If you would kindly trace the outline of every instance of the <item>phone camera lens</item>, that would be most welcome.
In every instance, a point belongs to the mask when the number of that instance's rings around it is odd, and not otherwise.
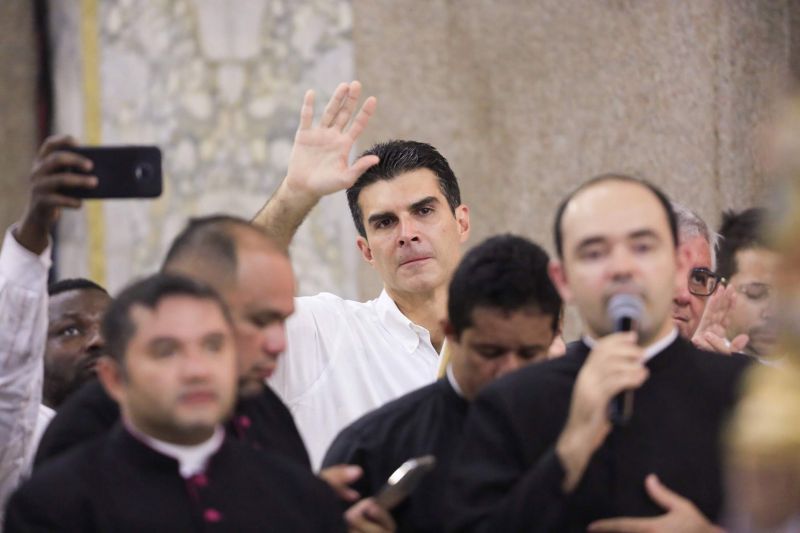
[[[154,173],[151,165],[147,163],[139,163],[135,168],[135,176],[137,180],[141,182],[146,181],[152,178]]]

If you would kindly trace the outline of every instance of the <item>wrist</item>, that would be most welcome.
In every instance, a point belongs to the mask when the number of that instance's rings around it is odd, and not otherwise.
[[[49,243],[49,225],[36,218],[29,216],[24,216],[18,225],[12,232],[13,236],[21,246],[38,255],[42,253],[47,247]]]
[[[295,206],[313,207],[323,196],[309,188],[302,185],[303,180],[293,177],[290,171],[284,179],[279,188],[279,192],[283,199]]]
[[[562,488],[565,493],[570,493],[576,487],[582,476],[586,466],[593,451],[590,444],[592,439],[578,428],[570,428],[568,424],[556,443],[555,451],[565,471],[565,476],[562,484]]]

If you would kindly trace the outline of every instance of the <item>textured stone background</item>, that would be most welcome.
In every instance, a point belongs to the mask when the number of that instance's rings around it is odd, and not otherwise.
[[[448,157],[462,184],[463,198],[471,208],[473,225],[472,244],[496,232],[511,231],[528,236],[552,250],[551,223],[557,202],[580,181],[609,170],[633,173],[658,182],[669,194],[697,211],[716,226],[721,208],[743,208],[761,200],[766,182],[755,157],[755,127],[768,111],[768,103],[797,60],[797,24],[800,3],[787,0],[626,1],[622,0],[506,0],[502,2],[430,0],[354,0],[354,43],[357,73],[370,93],[378,95],[379,110],[364,142],[394,137],[430,141]],[[362,295],[373,294],[379,283],[363,266]]]
[[[37,142],[35,101],[36,95],[37,58],[33,30],[33,1],[0,1],[0,89],[0,227],[2,231],[20,216],[27,189],[27,177]]]

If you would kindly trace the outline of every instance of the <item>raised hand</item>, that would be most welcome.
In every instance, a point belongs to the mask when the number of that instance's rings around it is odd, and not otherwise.
[[[310,90],[306,92],[301,110],[300,123],[290,157],[286,180],[286,185],[292,192],[318,199],[325,195],[350,187],[364,171],[378,162],[377,156],[364,156],[355,161],[351,166],[348,162],[348,156],[355,141],[366,127],[376,108],[377,101],[373,96],[366,99],[354,119],[350,120],[357,105],[361,92],[361,85],[357,80],[348,84],[342,83],[338,86],[327,105],[317,126],[313,126],[314,106],[314,92]]]
[[[75,141],[70,135],[50,136],[43,144],[36,157],[30,177],[30,191],[28,203],[14,235],[18,242],[27,249],[37,254],[42,253],[48,245],[48,234],[59,217],[61,208],[80,208],[81,200],[65,195],[59,191],[65,187],[77,187],[92,188],[97,185],[97,177],[65,171],[71,167],[89,172],[93,166],[91,161],[75,153],[63,150],[63,148],[75,145]]]
[[[699,348],[725,354],[742,351],[749,341],[748,335],[744,334],[739,335],[729,342],[726,338],[726,332],[729,325],[729,314],[735,302],[736,292],[733,287],[720,286],[714,294],[710,297],[703,315],[696,331],[692,338],[692,342]]]
[[[710,523],[700,512],[691,501],[670,490],[660,482],[657,476],[650,474],[645,481],[645,486],[650,498],[668,512],[657,517],[647,518],[634,518],[622,517],[599,520],[589,525],[588,532],[643,533],[669,533],[673,532],[690,533],[723,533],[722,529]]]

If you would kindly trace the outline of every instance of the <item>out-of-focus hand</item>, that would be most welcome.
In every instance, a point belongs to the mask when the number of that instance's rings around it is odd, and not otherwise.
[[[556,451],[566,471],[563,489],[567,492],[571,492],[580,480],[591,456],[605,439],[612,427],[608,419],[608,405],[613,397],[624,390],[635,389],[641,386],[650,374],[644,365],[644,350],[636,344],[637,334],[633,332],[611,334],[599,340],[591,351],[577,377],[571,400],[569,417],[556,445]]]
[[[377,101],[373,96],[366,99],[354,119],[350,121],[361,94],[361,85],[358,81],[343,83],[338,86],[327,105],[317,126],[312,126],[314,111],[314,92],[309,90],[305,95],[301,111],[300,123],[291,153],[285,184],[290,193],[315,201],[323,196],[351,187],[364,171],[378,162],[378,156],[363,156],[349,166],[348,159],[352,146],[367,125],[377,105]]]
[[[347,502],[354,502],[358,500],[360,496],[358,492],[351,488],[350,485],[359,479],[363,474],[361,467],[354,465],[335,465],[321,470],[318,476],[332,488],[339,498]]]
[[[378,505],[373,498],[367,498],[360,501],[348,509],[345,514],[345,520],[348,526],[348,531],[352,533],[391,533],[396,531],[396,525],[390,513]]]
[[[739,335],[729,342],[726,338],[726,332],[730,322],[729,314],[736,301],[736,292],[734,288],[720,285],[709,299],[698,327],[691,341],[699,348],[729,355],[734,352],[741,352],[749,341],[748,335],[744,334]]]
[[[68,135],[50,136],[42,145],[38,153],[31,172],[29,198],[23,215],[13,235],[21,245],[39,255],[47,247],[49,233],[59,216],[61,208],[80,208],[81,200],[62,194],[60,190],[65,187],[75,187],[92,188],[97,185],[97,177],[68,172],[66,168],[74,167],[89,172],[93,166],[91,161],[77,154],[63,150],[63,148],[75,145],[75,140]]]
[[[695,506],[692,502],[667,488],[654,474],[650,474],[645,481],[646,490],[652,499],[667,512],[657,517],[647,518],[638,518],[622,517],[599,520],[589,525],[588,532],[644,533],[725,533],[722,529],[710,523]]]

